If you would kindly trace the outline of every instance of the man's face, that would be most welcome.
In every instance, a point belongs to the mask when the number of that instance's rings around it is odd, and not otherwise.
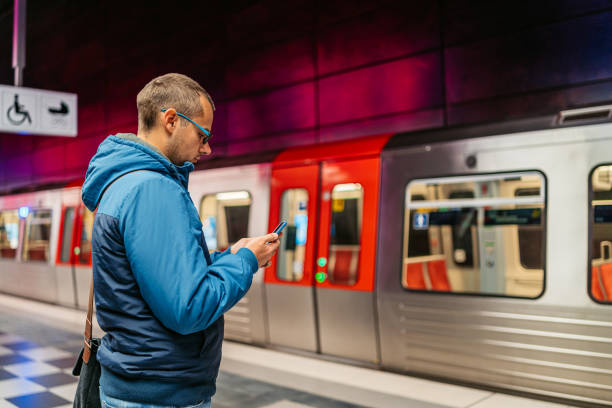
[[[195,125],[186,120],[177,118],[177,122],[173,132],[169,140],[167,153],[170,161],[176,165],[183,165],[186,160],[196,164],[202,155],[208,155],[212,152],[209,143],[203,144],[202,141],[206,135],[201,132]],[[212,127],[213,119],[213,112],[211,104],[204,96],[200,96],[200,102],[203,108],[203,114],[191,117],[191,119],[210,132]]]

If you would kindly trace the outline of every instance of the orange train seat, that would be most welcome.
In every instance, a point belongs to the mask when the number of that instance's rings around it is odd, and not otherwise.
[[[432,255],[432,256],[412,258],[407,260],[405,268],[404,279],[403,285],[409,289],[422,290],[443,291],[447,292],[452,290],[449,279],[448,278],[445,259],[440,255]]]
[[[424,278],[423,271],[423,263],[419,262],[420,263],[406,263],[406,270],[404,282],[404,286],[410,289],[422,290],[426,290],[427,288]]]
[[[332,246],[330,249],[330,253],[329,268],[331,281],[337,284],[343,284],[350,285],[354,284],[357,278],[357,273],[359,261],[360,250],[360,246],[350,247],[352,248],[342,247],[339,248]]]
[[[10,248],[3,248],[0,250],[0,254],[2,258],[15,258],[16,254],[16,249]]]
[[[451,291],[450,283],[448,279],[446,266],[444,258],[440,260],[435,260],[427,262],[428,270],[428,274],[431,282],[432,290],[439,291]]]
[[[606,263],[592,267],[591,288],[591,292],[596,299],[602,301],[610,301],[612,294],[612,263]]]
[[[45,248],[32,248],[28,250],[28,260],[33,261],[47,261],[47,257],[46,250]]]

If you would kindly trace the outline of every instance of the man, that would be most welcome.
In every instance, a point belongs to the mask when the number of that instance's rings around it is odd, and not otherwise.
[[[143,88],[137,96],[138,118],[138,134],[120,134],[108,137],[99,147],[88,168],[82,192],[83,203],[92,211],[97,208],[93,232],[93,268],[95,297],[98,322],[106,333],[96,354],[101,365],[100,394],[104,406],[139,407],[209,407],[220,363],[223,334],[223,315],[246,294],[257,269],[267,265],[279,246],[277,234],[241,240],[225,252],[209,254],[203,235],[200,219],[187,191],[188,176],[201,156],[212,152],[208,141],[213,120],[214,104],[207,92],[195,81],[181,74],[167,74],[154,79]]]

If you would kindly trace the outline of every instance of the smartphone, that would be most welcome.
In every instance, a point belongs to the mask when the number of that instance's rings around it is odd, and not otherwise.
[[[274,230],[274,231],[272,232],[280,235],[284,228],[286,227],[287,223],[285,220],[282,220],[277,226]]]

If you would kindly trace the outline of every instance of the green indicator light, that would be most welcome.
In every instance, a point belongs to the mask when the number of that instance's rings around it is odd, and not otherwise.
[[[315,278],[318,283],[323,283],[326,279],[327,275],[323,272],[318,272],[315,274]]]
[[[327,259],[323,257],[319,257],[321,258],[318,258],[317,263],[319,267],[325,267],[327,263]]]

